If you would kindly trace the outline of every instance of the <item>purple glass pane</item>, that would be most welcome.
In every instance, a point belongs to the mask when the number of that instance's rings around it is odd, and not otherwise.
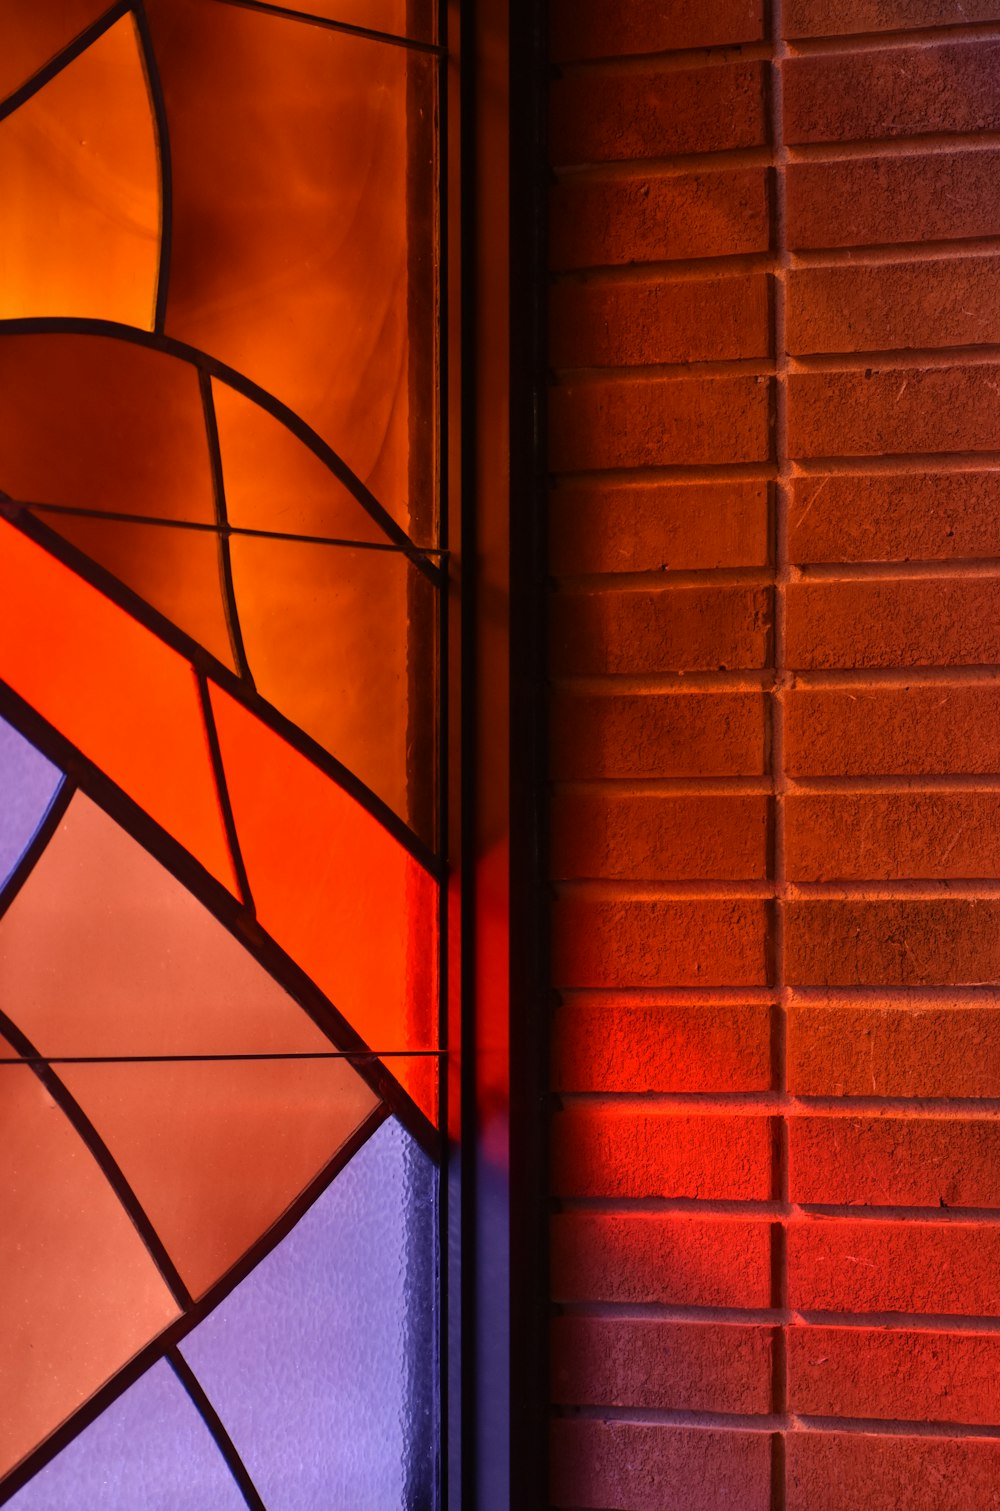
[[[323,1511],[334,1506],[354,1511],[421,1511],[435,1504],[436,1402],[436,1169],[395,1120],[383,1124],[287,1237],[181,1346],[228,1430],[269,1511]]]
[[[0,718],[0,889],[6,883],[41,824],[63,780],[61,773],[15,729]]]
[[[168,1364],[159,1361],[11,1499],[8,1511],[145,1511],[246,1511],[245,1501],[206,1425]]]

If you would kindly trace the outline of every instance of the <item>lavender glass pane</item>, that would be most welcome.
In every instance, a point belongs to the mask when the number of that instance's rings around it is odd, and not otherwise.
[[[11,1511],[179,1511],[246,1511],[245,1502],[208,1429],[170,1367],[163,1361],[157,1363],[7,1503]]]
[[[354,1511],[424,1511],[434,1505],[436,1433],[436,1169],[397,1122],[383,1124],[287,1237],[181,1346],[211,1399],[270,1511],[327,1511],[334,1506]]]
[[[13,727],[0,719],[0,889],[6,883],[41,824],[62,782],[62,774]]]

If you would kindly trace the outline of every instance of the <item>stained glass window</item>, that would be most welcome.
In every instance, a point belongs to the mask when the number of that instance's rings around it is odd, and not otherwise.
[[[3,0],[0,4],[0,1297],[0,1499],[20,1511],[187,1511],[433,1508],[440,1492],[439,1206],[443,824],[438,726],[445,562],[440,433],[440,46],[433,0],[315,0],[307,10],[251,0]]]

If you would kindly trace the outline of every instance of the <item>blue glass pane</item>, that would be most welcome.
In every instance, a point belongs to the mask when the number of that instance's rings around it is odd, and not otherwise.
[[[0,889],[5,884],[33,838],[62,782],[62,774],[16,730],[0,718]]]
[[[340,1506],[355,1511],[423,1511],[434,1504],[436,1421],[436,1170],[395,1120],[384,1123],[287,1237],[181,1346],[222,1419],[270,1511],[324,1511]]]
[[[7,1503],[11,1511],[179,1511],[246,1511],[245,1501],[203,1420],[168,1364],[160,1361],[144,1375]]]

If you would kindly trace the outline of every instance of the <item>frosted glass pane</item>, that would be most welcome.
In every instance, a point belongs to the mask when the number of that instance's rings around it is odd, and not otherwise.
[[[44,818],[62,782],[62,774],[17,731],[0,719],[0,889],[6,883]]]
[[[436,1414],[436,1169],[400,1126],[392,1119],[380,1127],[285,1240],[181,1346],[215,1406],[270,1511],[323,1511],[338,1505],[357,1511],[421,1511],[434,1505]]]

